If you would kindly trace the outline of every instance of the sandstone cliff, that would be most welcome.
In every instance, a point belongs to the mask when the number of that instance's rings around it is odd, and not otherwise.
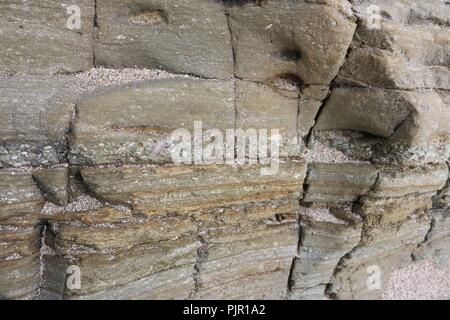
[[[424,258],[448,265],[450,254],[450,6],[447,0],[228,0],[75,0],[72,8],[50,0],[32,2],[0,0],[0,298],[13,299],[380,299],[392,271]],[[282,139],[277,174],[261,175],[264,164],[177,164],[173,162],[171,133],[176,129],[194,130],[194,122],[202,121],[203,130],[252,129],[278,129]],[[81,286],[70,288],[67,284],[70,266],[80,269]],[[381,274],[379,287],[368,285],[369,271],[374,265]],[[239,155],[232,149],[225,152],[234,159]],[[194,148],[188,158],[201,157]]]

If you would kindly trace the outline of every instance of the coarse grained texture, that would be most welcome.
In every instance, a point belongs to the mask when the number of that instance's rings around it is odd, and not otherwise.
[[[450,140],[449,1],[439,0],[230,0],[85,0],[70,4],[39,1],[4,0],[0,2],[0,299],[336,299],[449,298],[448,271],[450,240],[450,182],[449,175]],[[414,285],[412,272],[422,272]],[[278,149],[276,132],[282,137]],[[404,293],[412,288],[422,292]]]

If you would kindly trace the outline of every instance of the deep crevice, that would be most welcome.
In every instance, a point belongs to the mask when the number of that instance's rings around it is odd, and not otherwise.
[[[96,64],[95,45],[96,30],[98,27],[98,23],[97,4],[97,0],[94,0],[94,14],[93,19],[92,38],[92,55],[93,59],[92,63],[94,68],[96,68]]]

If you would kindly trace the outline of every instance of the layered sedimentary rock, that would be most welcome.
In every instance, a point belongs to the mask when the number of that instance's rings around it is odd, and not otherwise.
[[[427,258],[446,264],[449,256],[449,169],[450,143],[449,7],[445,1],[331,0],[265,0],[261,1],[189,0],[178,1],[86,0],[69,7],[44,1],[33,3],[13,0],[0,3],[0,74],[0,299],[379,299],[392,271],[416,260]],[[282,136],[279,152],[271,147],[276,131]]]
[[[233,99],[234,85],[230,82],[179,78],[181,79],[160,80],[123,88],[108,88],[94,94],[79,102],[77,106],[77,118],[76,125],[73,131],[73,139],[69,156],[72,163],[83,165],[90,164],[135,163],[158,163],[162,164],[173,162],[172,153],[175,146],[180,141],[171,139],[172,133],[178,129],[186,129],[191,136],[192,142],[196,142],[202,145],[202,141],[194,140],[194,130],[195,122],[199,123],[200,128],[221,130],[225,135],[225,130],[229,128],[234,129],[234,112]],[[191,156],[191,164],[195,160]]]
[[[63,214],[51,221],[47,241],[52,251],[44,256],[45,266],[43,278],[43,286],[44,294],[51,298],[103,299],[108,298],[143,298],[171,298],[180,299],[187,298],[194,286],[193,274],[196,252],[199,243],[194,234],[195,226],[188,217],[169,217],[162,219],[144,219],[134,218],[130,212],[122,212],[108,207],[95,210],[72,214]],[[65,283],[66,268],[71,265],[75,265],[80,268],[83,284],[78,290],[68,290]],[[118,273],[123,276],[117,278]]]
[[[360,240],[361,236],[361,222],[357,216],[353,216],[349,214],[341,215],[342,219],[339,219],[323,220],[317,217],[308,215],[308,211],[313,210],[312,208],[304,209],[300,217],[301,236],[297,255],[293,263],[290,279],[289,288],[289,299],[315,299],[319,300],[325,298],[326,287],[332,277],[336,266],[342,257],[354,248]]]
[[[432,206],[431,197],[446,184],[448,169],[445,165],[406,169],[402,171],[392,168],[382,169],[376,182],[370,190],[354,204],[354,212],[359,214],[363,219],[363,230],[360,242],[355,248],[342,258],[337,267],[327,292],[334,297],[341,299],[356,299],[379,298],[390,273],[395,269],[410,262],[413,251],[425,238],[430,228],[430,220],[429,211]],[[377,273],[375,278],[371,278],[373,271]]]
[[[233,176],[228,167],[169,167],[81,169],[82,178],[91,194],[109,203],[122,204],[122,212],[110,206],[83,212],[67,212],[48,217],[50,225],[46,243],[54,252],[44,255],[43,289],[46,297],[69,298],[173,298],[177,299],[214,297],[219,298],[284,298],[291,264],[298,243],[298,226],[295,213],[298,206],[299,188],[306,176],[306,165],[299,163],[291,163],[282,166],[281,174],[275,178],[263,178],[255,175],[261,166],[250,169],[235,169]],[[69,291],[65,289],[65,269],[72,264],[78,266],[87,282],[81,290]],[[187,187],[193,181],[199,181],[195,190]],[[118,280],[117,274],[127,273]]]
[[[371,1],[354,1],[353,9],[359,22],[347,59],[336,79],[336,85],[344,87],[334,90],[319,119],[317,129],[322,130],[349,130],[363,133],[363,137],[346,139],[355,146],[349,146],[333,138],[331,143],[349,154],[381,163],[390,163],[411,164],[446,161],[450,155],[448,139],[449,132],[448,121],[449,98],[448,93],[449,65],[447,49],[450,43],[450,30],[448,20],[449,7],[444,1]]]
[[[33,299],[38,292],[40,281],[40,239],[41,231],[38,216],[45,200],[29,172],[3,169],[0,173],[0,284],[0,299]]]
[[[77,96],[76,92],[78,85],[76,78],[69,76],[15,76],[8,78],[3,78],[0,82],[0,142],[0,167],[37,166],[46,166],[55,165],[65,162],[67,151],[66,134],[69,129]]]
[[[450,259],[450,255],[448,243],[450,235],[448,229],[449,221],[449,210],[436,209],[431,211],[431,226],[424,240],[413,253],[414,259],[422,259],[431,256],[434,260],[443,265],[447,264]]]
[[[308,175],[305,184],[306,190],[302,201],[306,203],[342,203],[355,201],[361,196],[368,192],[377,179],[378,170],[375,166],[364,164],[323,164],[317,163],[309,166]]]

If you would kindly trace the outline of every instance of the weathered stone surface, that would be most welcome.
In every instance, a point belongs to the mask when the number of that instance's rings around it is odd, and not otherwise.
[[[231,37],[225,14],[225,6],[219,1],[185,0],[175,2],[156,0],[145,0],[138,3],[130,0],[97,0],[97,24],[94,44],[96,64],[115,68],[126,67],[157,68],[179,73],[193,74],[205,77],[225,79],[233,77],[233,56],[231,42]]]
[[[377,198],[390,197],[398,197],[410,194],[417,194],[433,192],[437,191],[443,188],[446,184],[449,172],[448,168],[446,164],[441,164],[437,165],[429,165],[425,166],[401,168],[395,167],[383,167],[380,171],[376,182],[368,194],[369,196]]]
[[[242,78],[260,81],[271,81],[279,78],[284,79],[292,79],[305,84],[317,84],[328,85],[336,76],[340,67],[343,62],[354,32],[356,25],[351,18],[352,14],[346,10],[347,0],[335,1],[334,5],[304,1],[278,0],[280,1],[268,1],[260,5],[250,1],[240,6],[233,6],[227,9],[229,16],[236,62],[236,75]]]
[[[275,91],[269,86],[246,81],[238,81],[236,91],[236,128],[244,130],[255,129],[260,139],[261,133],[260,129],[266,129],[269,136],[272,134],[272,130],[278,130],[282,137],[281,146],[281,156],[298,155],[300,152],[300,146],[298,142],[297,125],[298,103],[298,95],[293,97],[286,97]],[[257,140],[251,144],[257,147]]]
[[[379,299],[386,284],[392,271],[410,262],[412,252],[418,243],[422,242],[429,228],[429,219],[425,216],[421,216],[416,218],[409,218],[403,222],[392,225],[380,225],[365,231],[360,244],[344,257],[339,263],[331,281],[331,285],[328,289],[328,293],[334,298],[341,299]],[[380,286],[372,286],[369,278],[373,272],[372,268],[380,271]]]
[[[38,226],[39,216],[44,200],[40,193],[39,189],[32,178],[31,173],[8,170],[0,170],[0,297],[6,299],[31,299],[37,294],[37,290],[39,286],[39,270],[40,226]]]
[[[0,74],[14,74],[18,73],[35,74],[60,74],[87,70],[93,67],[92,34],[94,19],[94,0],[81,0],[76,2],[77,9],[72,9],[69,4],[64,4],[50,0],[37,1],[13,1],[1,1],[0,6],[0,37],[2,44],[0,51]],[[79,30],[75,22],[78,18],[80,22]],[[69,30],[69,26],[75,28]]]
[[[377,162],[386,163],[416,164],[432,162],[443,162],[450,154],[448,139],[450,132],[448,115],[450,96],[446,91],[417,91],[413,92],[396,90],[370,89],[358,89],[340,88],[333,91],[317,122],[315,129],[320,130],[352,130],[380,137],[380,143],[374,146],[374,154],[372,159]]]
[[[432,257],[437,262],[442,265],[446,265],[450,260],[450,249],[449,245],[450,237],[450,219],[449,210],[441,209],[435,209],[430,211],[432,220],[430,229],[426,236],[425,241],[422,242],[414,252],[413,255],[415,259],[422,259],[428,257]]]
[[[171,140],[171,133],[177,129],[186,129],[194,137],[194,121],[202,122],[202,129],[217,129],[222,131],[225,136],[225,129],[234,129],[234,86],[232,82],[179,78],[174,79],[154,81],[126,87],[101,90],[81,101],[77,107],[77,118],[72,139],[69,157],[71,163],[78,164],[131,163],[163,163],[172,162],[171,151],[177,142]]]
[[[347,61],[337,79],[337,83],[344,85],[349,85],[366,87],[373,86],[395,89],[417,89],[426,88],[449,89],[450,85],[449,69],[443,66],[429,66],[418,65],[408,61],[404,58],[387,50],[383,50],[378,48],[367,48],[365,47],[352,50]],[[409,35],[410,40],[413,35]]]
[[[360,21],[352,46],[355,47],[337,79],[338,83],[349,85],[410,89],[423,88],[431,88],[446,89],[450,88],[449,78],[450,74],[448,55],[445,50],[450,44],[450,24],[449,20],[450,10],[447,3],[438,0],[428,1],[414,0],[410,1],[366,0],[356,0],[354,4],[354,10]],[[378,5],[379,12],[370,9]],[[374,27],[375,22],[378,26]]]
[[[134,212],[147,216],[172,213],[186,214],[201,210],[215,210],[248,203],[275,201],[286,199],[294,202],[300,197],[302,185],[306,175],[306,164],[297,162],[289,162],[280,164],[279,174],[272,176],[260,176],[261,165],[237,167],[223,166],[162,167],[151,167],[109,168],[99,169],[82,168],[81,173],[85,184],[99,197],[113,203],[122,204],[133,208]]]
[[[241,219],[241,223],[237,225],[219,228],[206,229],[202,235],[204,245],[202,248],[197,267],[198,273],[198,287],[194,298],[201,299],[282,299],[286,297],[287,284],[293,257],[294,257],[298,242],[298,226],[295,215],[287,213],[288,214],[278,214],[276,219],[267,220],[257,224],[245,224],[245,215]]]
[[[47,244],[54,250],[44,261],[49,263],[49,269],[67,272],[63,266],[74,265],[79,266],[83,280],[83,287],[77,291],[69,290],[59,282],[65,279],[58,273],[44,273],[44,286],[47,292],[65,298],[77,299],[138,298],[168,298],[187,297],[194,287],[193,274],[196,252],[200,245],[195,235],[196,227],[189,218],[168,217],[150,220],[133,218],[130,213],[107,208],[59,216],[51,221],[51,229]]]
[[[81,30],[68,30],[68,5],[10,0],[0,3],[0,97],[0,299],[378,299],[392,271],[418,259],[430,259],[446,265],[450,256],[449,181],[450,136],[449,7],[444,0],[257,0],[169,0],[82,0],[78,4],[81,10]],[[259,149],[258,164],[242,164],[239,141],[234,129],[278,129],[283,138],[280,161],[267,161]],[[80,267],[81,288],[70,289],[67,281],[70,268]],[[178,128],[196,148],[177,149],[180,136],[170,137]],[[61,75],[86,70],[93,66],[130,67],[137,69],[96,69],[78,75]],[[219,134],[224,135],[225,155],[208,158],[208,153],[223,145]],[[373,29],[369,23],[378,21],[369,9],[380,8],[380,27]],[[183,165],[174,160],[172,152],[185,156]],[[139,68],[160,68],[166,71]]]
[[[68,202],[68,193],[69,171],[67,167],[55,167],[57,168],[40,169],[33,172],[33,177],[37,183],[39,187],[49,201],[57,205],[62,206],[66,205]]]
[[[49,166],[64,162],[67,151],[67,145],[65,136],[68,131],[77,95],[77,81],[74,77],[66,76],[16,76],[3,79],[0,83],[0,167],[23,166]]]
[[[359,243],[361,236],[361,223],[355,220],[350,221],[346,224],[319,221],[305,215],[300,215],[300,223],[301,233],[300,242],[298,253],[294,261],[290,278],[290,299],[325,299],[325,286],[330,281],[336,266],[342,257],[353,249]]]
[[[442,209],[446,209],[450,208],[450,171],[449,173],[449,177],[446,184],[438,193],[434,198],[433,201],[434,207]],[[446,164],[449,165],[449,163]]]
[[[338,203],[355,201],[360,196],[366,194],[376,181],[378,170],[375,166],[364,164],[324,164],[316,163],[310,165],[308,169],[308,175],[305,182],[306,186],[303,202],[308,203],[316,202],[321,203]]]
[[[44,200],[37,185],[34,181],[30,172],[11,169],[4,169],[0,171],[0,222],[16,216],[27,215],[34,215],[37,217],[43,204]]]

